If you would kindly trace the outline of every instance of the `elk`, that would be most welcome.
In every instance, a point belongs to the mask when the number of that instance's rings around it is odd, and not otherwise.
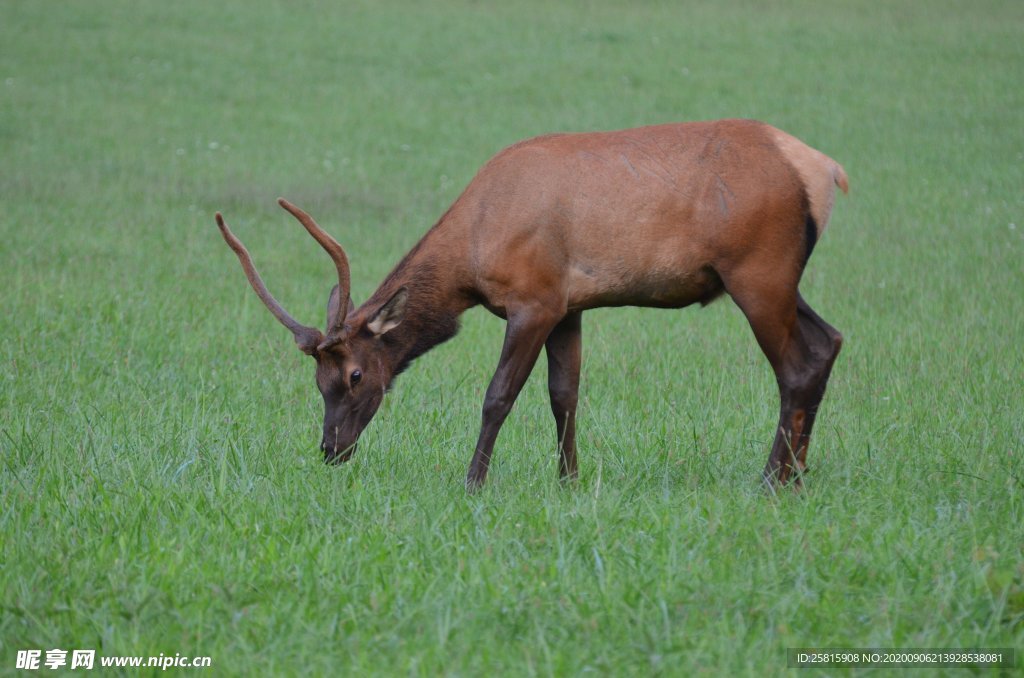
[[[781,399],[779,422],[762,478],[772,487],[801,482],[813,424],[843,337],[811,309],[797,290],[804,268],[831,215],[836,186],[848,193],[847,175],[836,161],[771,125],[753,120],[722,120],[649,126],[621,131],[546,135],[513,144],[489,160],[440,219],[390,273],[367,301],[356,309],[350,297],[350,267],[344,249],[305,212],[282,198],[278,201],[332,257],[339,280],[329,295],[326,332],[299,324],[269,294],[245,248],[217,212],[216,221],[227,244],[234,250],[253,289],[272,314],[292,332],[299,349],[316,360],[316,381],[325,405],[321,449],[328,464],[348,460],[395,377],[420,355],[456,334],[461,313],[478,304],[507,321],[499,363],[484,398],[481,428],[465,482],[470,490],[484,483],[499,431],[543,348],[547,353],[549,394],[556,427],[560,478],[573,480],[578,474],[575,425],[582,352],[581,313],[595,307],[632,306],[681,308],[728,294],[744,313],[776,377]]]

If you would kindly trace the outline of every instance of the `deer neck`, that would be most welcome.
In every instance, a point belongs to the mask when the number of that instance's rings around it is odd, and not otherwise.
[[[366,307],[375,308],[384,303],[403,286],[409,291],[405,317],[401,324],[382,337],[386,342],[394,377],[405,370],[411,362],[434,347],[455,336],[459,328],[459,318],[463,312],[474,304],[462,281],[464,272],[459,264],[458,248],[449,247],[436,226],[400,262],[367,302]]]

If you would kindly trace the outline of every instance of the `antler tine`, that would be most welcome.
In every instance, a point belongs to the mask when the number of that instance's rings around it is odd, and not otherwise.
[[[340,244],[321,228],[309,214],[283,198],[278,198],[278,204],[294,216],[331,257],[336,267],[338,274],[340,309],[333,327],[327,328],[329,335],[343,326],[346,316],[351,289],[350,270],[347,256]]]
[[[229,229],[220,212],[216,212],[215,219],[224,239],[228,245],[236,254],[253,289],[264,304],[275,317],[280,322],[292,332],[296,340],[304,349],[311,344],[315,346],[320,335],[319,330],[301,324],[286,312],[266,288],[253,263],[250,254],[242,243]]]

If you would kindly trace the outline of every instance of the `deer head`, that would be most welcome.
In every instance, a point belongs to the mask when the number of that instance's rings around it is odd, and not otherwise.
[[[247,249],[228,227],[220,213],[216,213],[216,222],[226,242],[236,254],[254,291],[271,313],[291,332],[300,350],[316,360],[316,383],[323,397],[325,409],[321,447],[327,464],[347,461],[355,451],[358,438],[379,408],[396,367],[384,345],[383,337],[403,321],[408,294],[406,288],[400,288],[383,304],[375,308],[356,310],[350,296],[350,272],[348,259],[342,247],[305,212],[282,198],[277,202],[294,216],[331,257],[337,270],[338,280],[329,297],[326,332],[299,323],[287,313],[268,291],[253,264]]]

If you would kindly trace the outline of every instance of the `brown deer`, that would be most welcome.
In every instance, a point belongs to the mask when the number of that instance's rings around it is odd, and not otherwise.
[[[507,321],[503,348],[483,404],[482,425],[466,480],[470,489],[484,483],[498,432],[544,346],[548,359],[548,383],[563,479],[577,477],[575,426],[581,359],[581,315],[588,308],[630,305],[669,308],[708,303],[726,291],[743,311],[777,378],[782,403],[779,424],[763,476],[769,484],[800,483],[812,427],[843,337],[808,306],[797,290],[803,270],[831,215],[836,186],[848,192],[847,175],[838,163],[791,136],[764,123],[743,119],[653,126],[614,132],[546,135],[521,142],[498,153],[478,173],[467,188],[362,306],[355,308],[350,297],[350,268],[344,249],[302,210],[282,199],[278,200],[333,258],[339,279],[329,298],[326,334],[296,322],[267,291],[247,252],[218,213],[215,218],[226,242],[236,253],[254,290],[273,315],[292,332],[300,349],[316,360],[316,382],[326,404],[321,448],[328,463],[347,461],[396,375],[427,350],[456,335],[459,315],[479,303]]]

